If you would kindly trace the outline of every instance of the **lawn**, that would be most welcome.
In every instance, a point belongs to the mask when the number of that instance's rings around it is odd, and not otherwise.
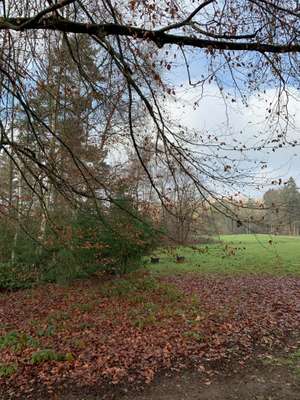
[[[163,250],[157,253],[160,258],[160,263],[147,266],[151,271],[162,274],[170,274],[188,272],[226,274],[260,274],[283,275],[300,275],[300,237],[260,235],[226,235],[215,238],[218,242],[214,244],[202,245],[195,248],[183,247],[178,248],[172,251]],[[185,263],[176,263],[176,254],[185,257]]]

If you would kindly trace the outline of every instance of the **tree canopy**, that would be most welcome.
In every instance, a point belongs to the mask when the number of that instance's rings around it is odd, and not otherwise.
[[[71,0],[52,1],[28,0],[14,3],[3,0],[0,5],[1,13],[0,21],[1,43],[0,61],[2,110],[1,115],[1,138],[0,147],[13,161],[16,168],[21,171],[27,170],[38,186],[43,185],[42,179],[48,178],[60,193],[67,197],[102,198],[113,202],[115,186],[95,172],[95,165],[72,147],[57,125],[37,109],[40,105],[31,100],[33,92],[46,93],[61,108],[60,92],[50,91],[49,65],[55,46],[65,48],[60,56],[61,68],[67,70],[68,64],[78,78],[72,87],[70,75],[67,90],[70,97],[89,98],[89,117],[77,113],[78,121],[71,136],[80,136],[84,118],[88,121],[88,129],[102,151],[118,152],[121,146],[128,146],[135,151],[137,159],[158,199],[167,207],[169,197],[161,191],[157,179],[158,169],[168,168],[175,187],[178,174],[186,174],[197,189],[202,199],[212,200],[215,207],[224,200],[223,195],[213,188],[213,184],[223,183],[232,186],[239,181],[249,182],[248,177],[239,171],[234,152],[239,153],[247,151],[247,145],[241,142],[234,147],[224,143],[216,143],[219,134],[205,135],[201,132],[192,132],[180,124],[175,124],[166,112],[165,101],[169,98],[176,98],[176,86],[168,79],[177,63],[182,63],[190,86],[199,88],[200,95],[204,85],[214,82],[225,100],[235,102],[237,97],[246,103],[248,94],[272,87],[276,90],[276,103],[266,105],[266,115],[270,123],[270,138],[266,144],[279,148],[284,144],[298,145],[286,136],[286,127],[291,121],[287,105],[290,98],[299,87],[299,19],[300,13],[298,1],[290,0],[282,4],[276,0],[147,1],[138,0],[115,2],[108,0],[97,1]],[[49,148],[50,142],[59,144],[77,172],[78,179],[73,180],[57,171]],[[16,113],[15,109],[21,110],[27,121],[27,130],[31,130],[33,147],[19,141],[18,132],[13,137],[8,133],[12,128],[12,114]],[[199,61],[199,69],[194,83],[190,65],[191,59]],[[88,47],[91,51],[94,65],[86,63]],[[149,162],[145,162],[145,154],[151,155],[152,163],[158,168],[149,168]],[[47,147],[41,138],[42,132],[48,141]],[[42,174],[33,172],[32,163]],[[253,150],[261,150],[261,144]]]

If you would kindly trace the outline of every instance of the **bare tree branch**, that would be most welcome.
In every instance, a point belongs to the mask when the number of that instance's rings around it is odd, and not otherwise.
[[[96,35],[103,37],[112,36],[124,36],[155,43],[160,48],[168,44],[173,44],[181,46],[187,46],[195,48],[222,50],[257,52],[278,53],[300,53],[300,43],[295,43],[275,44],[255,42],[238,42],[219,40],[213,40],[198,38],[191,35],[181,35],[167,34],[160,30],[152,30],[140,28],[133,26],[120,25],[112,23],[104,24],[81,23],[67,20],[61,18],[50,17],[37,21],[33,21],[29,18],[0,18],[0,30],[53,30],[55,31]]]
[[[164,32],[179,28],[189,24],[194,17],[195,16],[204,8],[210,4],[216,1],[217,0],[209,0],[205,1],[201,4],[185,19],[181,22],[175,23],[168,26],[160,29],[160,32]]]

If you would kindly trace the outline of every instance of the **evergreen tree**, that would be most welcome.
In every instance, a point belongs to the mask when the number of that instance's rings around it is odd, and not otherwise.
[[[300,222],[300,194],[297,188],[297,186],[295,181],[291,176],[286,184],[285,188],[282,191],[282,196],[284,211],[285,222],[288,227],[288,234],[295,234],[299,232]]]

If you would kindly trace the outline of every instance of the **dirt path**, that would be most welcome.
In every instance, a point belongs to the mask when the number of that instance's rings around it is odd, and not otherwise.
[[[266,365],[259,360],[256,364],[239,371],[227,371],[227,373],[214,371],[212,375],[188,371],[183,372],[179,375],[173,376],[166,374],[156,379],[148,386],[138,391],[134,391],[131,389],[108,389],[107,391],[95,390],[92,395],[91,392],[68,394],[60,399],[65,400],[178,400],[300,400],[300,374],[285,364],[280,365],[270,364]]]
[[[141,394],[134,395],[130,394],[126,395],[122,400],[255,400],[300,400],[300,377],[295,375],[284,367],[260,367],[255,369],[247,371],[247,373],[242,375],[238,374],[230,377],[219,377],[213,380],[209,386],[200,381],[199,376],[193,373],[186,373],[174,378],[170,378],[164,377],[149,387]]]

